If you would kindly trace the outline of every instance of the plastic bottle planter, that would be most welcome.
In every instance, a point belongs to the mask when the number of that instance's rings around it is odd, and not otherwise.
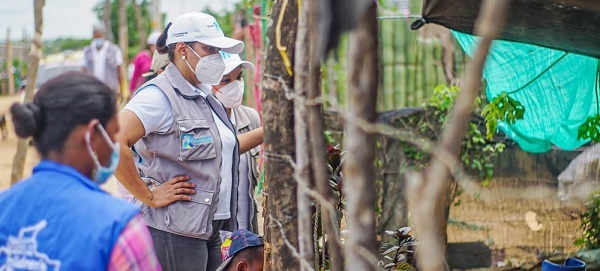
[[[564,263],[564,265],[556,264],[551,262],[547,260],[544,260],[542,264],[542,271],[585,271],[586,269],[586,265],[583,261],[576,258],[567,258]]]

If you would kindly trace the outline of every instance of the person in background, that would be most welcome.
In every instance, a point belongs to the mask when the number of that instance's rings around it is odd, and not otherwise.
[[[145,82],[146,82],[154,78],[158,75],[163,72],[167,65],[170,63],[169,58],[167,54],[161,54],[157,52],[159,51],[155,51],[153,57],[151,66],[149,71],[141,75],[145,78]]]
[[[106,84],[120,97],[121,93],[120,88],[124,79],[120,74],[123,68],[123,58],[122,53],[119,47],[106,39],[106,29],[102,26],[94,26],[93,33],[93,39],[90,45],[89,45],[84,48],[83,71],[94,76]]]
[[[217,270],[218,271],[262,271],[264,264],[264,242],[262,237],[246,230],[236,230],[223,244],[222,249],[222,253],[224,260]]]
[[[150,230],[160,263],[165,270],[203,270],[214,271],[222,263],[219,230],[234,231],[237,227],[237,192],[240,154],[260,144],[263,135],[262,130],[252,131],[238,136],[223,106],[212,94],[212,85],[220,83],[226,65],[218,51],[238,53],[243,50],[243,42],[225,37],[215,18],[205,13],[191,12],[180,16],[167,25],[156,44],[160,54],[168,54],[170,62],[162,73],[139,88],[119,115],[119,120],[126,129],[118,135],[121,146],[121,162],[114,173],[118,180],[134,196],[134,200],[143,210],[144,219]],[[140,159],[134,159],[132,146]]]
[[[142,75],[150,70],[152,61],[152,57],[156,50],[156,42],[160,36],[160,32],[153,32],[147,37],[147,42],[148,50],[141,51],[134,57],[133,62],[134,67],[133,70],[133,74],[130,83],[130,93],[133,94],[137,88],[145,83],[144,77]]]
[[[242,105],[244,93],[244,82],[242,76],[242,69],[254,69],[254,65],[250,62],[242,60],[238,54],[231,54],[224,52],[220,52],[225,64],[225,74],[218,85],[213,86],[213,92],[217,98],[224,106],[232,123],[236,126],[238,134],[242,134],[258,128],[262,129],[260,117],[258,113],[255,109]],[[241,154],[239,168],[240,180],[238,188],[238,229],[244,229],[258,234],[257,211],[257,205],[254,198],[254,192],[258,182],[259,174],[257,162],[258,156],[260,152],[260,145],[245,153]]]
[[[24,138],[32,136],[36,148],[43,160],[33,169],[32,176],[19,182],[0,195],[0,252],[4,252],[4,257],[0,257],[0,270],[161,270],[154,249],[150,234],[137,207],[114,197],[99,188],[112,174],[118,163],[120,149],[114,141],[119,130],[119,125],[116,115],[116,95],[110,88],[92,76],[79,72],[69,72],[50,80],[42,86],[30,103],[14,103],[10,109],[17,136]]]

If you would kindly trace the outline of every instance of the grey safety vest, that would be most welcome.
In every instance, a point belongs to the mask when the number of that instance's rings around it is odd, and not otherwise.
[[[260,145],[240,155],[246,155],[248,166],[249,190],[245,191],[244,195],[241,194],[237,197],[249,197],[250,207],[249,205],[248,221],[251,223],[248,225],[248,230],[258,234],[259,231],[258,226],[258,210],[254,195],[254,192],[259,180],[258,157],[260,153],[261,147]],[[252,108],[241,105],[237,108],[233,109],[236,119],[236,125],[238,134],[243,134],[260,127],[260,117],[257,112]],[[238,215],[240,215],[240,210],[238,210]],[[243,182],[247,180],[239,180]]]
[[[119,78],[118,70],[118,66],[116,58],[117,50],[121,50],[117,46],[107,41],[106,40],[107,45],[105,69],[105,76],[104,83],[108,85],[115,92],[119,91],[119,83],[118,76]],[[84,48],[84,57],[86,58],[87,64],[85,68],[86,73],[94,75],[94,61],[93,50],[96,49],[89,45]]]
[[[233,159],[232,177],[231,217],[225,224],[224,230],[234,231],[237,227],[237,194],[239,166],[239,145],[236,141],[233,157],[223,157],[221,141],[216,122],[211,112],[212,109],[235,135],[235,129],[231,123],[222,104],[210,93],[204,98],[190,86],[173,64],[169,64],[165,71],[139,88],[138,92],[148,85],[154,85],[161,89],[167,97],[173,110],[173,124],[165,134],[152,133],[140,139],[134,146],[141,159],[137,165],[140,175],[150,188],[152,184],[159,185],[177,176],[191,176],[189,181],[197,185],[191,201],[177,201],[165,207],[155,208],[142,204],[142,213],[147,225],[156,229],[184,236],[208,240],[213,231],[212,224],[219,197],[221,178],[220,173],[221,159]]]

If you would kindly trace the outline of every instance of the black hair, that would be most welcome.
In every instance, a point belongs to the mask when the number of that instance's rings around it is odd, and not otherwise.
[[[235,255],[228,267],[228,270],[235,270],[235,265],[239,262],[243,260],[244,260],[249,263],[259,260],[261,255],[263,255],[264,251],[264,247],[262,244],[261,246],[251,247],[243,249],[237,253]]]
[[[168,23],[163,32],[158,38],[156,42],[156,49],[158,53],[163,54],[167,53],[170,61],[174,62],[175,55],[175,51],[176,43],[169,45],[166,44],[167,39],[168,35],[168,29],[171,27],[172,23]],[[194,43],[195,42],[186,42],[184,43],[191,47]]]
[[[69,134],[79,125],[86,124],[97,118],[103,126],[116,114],[116,93],[95,77],[78,71],[72,71],[56,77],[43,84],[35,95],[32,101],[24,104],[18,103],[13,104],[10,108],[17,136],[25,138],[32,136],[36,148],[44,158],[49,152],[56,151],[60,153]]]

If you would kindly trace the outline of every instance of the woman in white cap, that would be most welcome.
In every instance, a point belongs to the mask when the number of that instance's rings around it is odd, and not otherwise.
[[[255,109],[242,105],[245,87],[242,75],[242,69],[254,69],[254,65],[250,62],[242,60],[238,54],[233,54],[221,52],[222,57],[225,63],[225,74],[218,85],[213,85],[213,92],[217,98],[224,105],[232,123],[236,126],[238,134],[243,134],[258,128],[262,129],[260,117],[258,113]],[[260,150],[260,145],[245,153],[241,154],[239,168],[238,205],[237,219],[238,223],[238,229],[244,229],[258,234],[257,213],[257,205],[254,198],[254,191],[258,182],[259,174],[257,161]]]
[[[237,228],[237,196],[239,155],[262,142],[262,128],[236,137],[236,130],[230,121],[224,107],[211,93],[212,85],[220,83],[226,65],[218,51],[238,53],[243,49],[243,42],[225,37],[216,20],[208,14],[195,12],[182,15],[168,25],[156,43],[159,53],[167,53],[171,62],[160,75],[142,85],[119,115],[119,121],[124,128],[118,137],[122,147],[121,162],[115,173],[118,180],[133,196],[141,208],[145,222],[149,226],[159,261],[164,270],[216,270],[221,262],[219,230],[232,231]],[[129,149],[135,148],[136,159]]]

